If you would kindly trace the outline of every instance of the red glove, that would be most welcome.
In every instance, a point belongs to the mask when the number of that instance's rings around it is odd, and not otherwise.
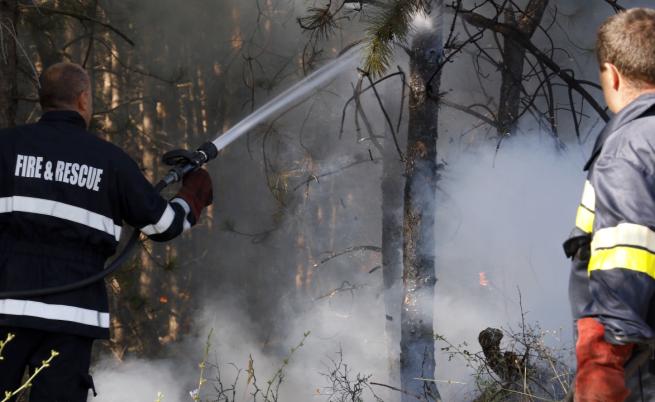
[[[623,402],[630,393],[625,384],[624,365],[630,356],[634,345],[616,345],[606,342],[604,338],[604,325],[592,318],[579,319],[577,324],[578,332],[578,340],[576,345],[577,365],[577,372],[575,382],[575,402]]]
[[[198,222],[201,213],[204,208],[212,204],[213,198],[213,193],[211,177],[205,169],[198,169],[185,175],[183,179],[183,184],[176,196],[185,200],[188,204],[195,219],[193,223]]]

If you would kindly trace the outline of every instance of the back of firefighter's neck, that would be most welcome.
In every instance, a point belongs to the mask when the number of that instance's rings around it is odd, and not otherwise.
[[[600,80],[604,95],[605,100],[610,110],[614,113],[619,112],[637,98],[642,95],[650,93],[655,93],[655,84],[641,81],[630,80],[618,70],[616,66],[610,63],[603,63],[600,74]]]
[[[79,113],[83,118],[86,124],[87,128],[90,126],[92,115],[92,96],[90,90],[85,90],[71,103],[61,103],[54,107],[49,107],[43,108],[43,112],[58,111],[73,111]]]

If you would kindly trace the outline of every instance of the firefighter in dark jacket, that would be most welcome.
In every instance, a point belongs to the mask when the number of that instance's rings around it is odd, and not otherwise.
[[[203,208],[212,203],[212,183],[206,171],[200,170],[187,175],[177,196],[168,201],[161,197],[144,177],[138,165],[122,150],[87,131],[92,115],[92,95],[89,77],[82,67],[69,63],[59,63],[45,70],[40,79],[40,102],[44,113],[38,123],[0,131],[0,292],[46,288],[76,282],[102,270],[107,259],[115,253],[125,222],[156,241],[170,240],[195,224]],[[110,314],[104,281],[79,290],[45,297],[21,299],[0,299],[0,339],[4,340],[9,332],[16,337],[6,345],[0,365],[0,395],[18,388],[26,367],[31,372],[50,356],[51,349],[60,352],[52,364],[37,377],[31,388],[30,401],[85,402],[93,383],[88,373],[93,339],[109,339]]]
[[[600,135],[585,169],[588,173],[581,202],[578,208],[575,231],[565,245],[566,254],[574,259],[569,288],[573,315],[577,323],[577,340],[576,344],[577,372],[575,384],[576,402],[600,401],[605,402],[625,401],[630,393],[626,385],[624,367],[635,348],[655,338],[652,316],[655,291],[655,9],[629,9],[609,18],[598,31],[597,47],[601,84],[608,107],[615,114]],[[642,381],[641,387],[636,387],[637,400],[641,400],[640,389],[645,387]]]

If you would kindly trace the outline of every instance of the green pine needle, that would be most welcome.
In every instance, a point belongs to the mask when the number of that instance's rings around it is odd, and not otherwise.
[[[337,24],[335,16],[331,9],[331,5],[329,4],[324,7],[312,7],[307,10],[307,15],[302,17],[298,18],[298,22],[303,29],[310,32],[313,37],[318,40],[326,40],[332,35],[337,27]]]
[[[396,44],[405,44],[411,28],[412,19],[417,12],[429,13],[429,0],[393,0],[382,4],[372,18],[367,33],[363,69],[374,77],[379,77],[388,69],[392,60],[393,51]]]

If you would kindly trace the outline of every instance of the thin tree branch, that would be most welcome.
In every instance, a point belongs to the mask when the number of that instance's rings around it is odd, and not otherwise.
[[[314,268],[318,268],[319,266],[324,264],[335,258],[351,253],[359,251],[369,251],[378,253],[382,253],[382,248],[375,246],[366,245],[364,246],[356,246],[350,247],[342,251],[330,253],[329,255],[313,265]]]
[[[19,7],[25,9],[36,9],[45,14],[49,14],[62,15],[77,19],[80,21],[87,21],[101,26],[115,33],[130,45],[135,47],[135,42],[119,29],[110,24],[92,17],[71,11],[41,6],[23,4],[19,4]]]
[[[618,0],[605,0],[605,2],[609,4],[617,13],[626,10],[625,7],[622,6],[618,4]]]
[[[368,80],[377,100],[389,127],[396,149],[400,158],[400,161],[404,161],[404,156],[399,144],[397,136],[390,118],[378,91],[370,76],[368,73],[364,73]]]
[[[473,110],[471,106],[464,106],[450,101],[442,97],[441,96],[440,102],[444,105],[460,111],[468,114],[478,119],[495,128],[499,127],[498,123],[494,120],[474,110]]]
[[[580,94],[594,109],[605,121],[609,121],[609,116],[605,110],[595,99],[570,73],[563,69],[555,62],[538,48],[522,33],[516,28],[510,25],[491,20],[476,13],[462,11],[462,17],[465,21],[474,26],[489,29],[507,36],[511,38],[522,46],[546,66],[555,73],[574,90]]]

